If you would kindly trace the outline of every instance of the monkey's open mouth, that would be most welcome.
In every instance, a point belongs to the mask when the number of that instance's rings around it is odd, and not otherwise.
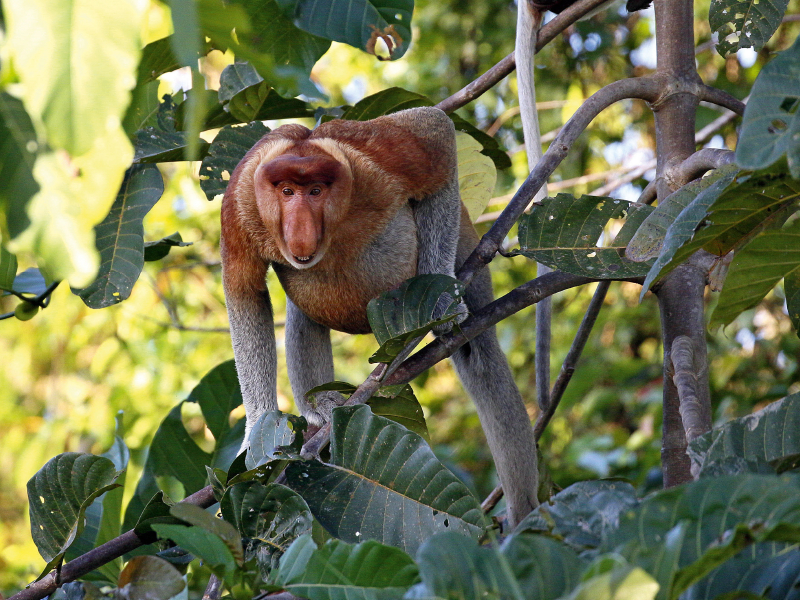
[[[314,255],[310,255],[312,256],[308,256],[302,257],[294,256],[294,258],[297,262],[302,263],[307,263],[311,261],[314,257]]]

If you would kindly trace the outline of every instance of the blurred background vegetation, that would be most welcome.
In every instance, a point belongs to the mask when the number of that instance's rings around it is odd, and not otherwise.
[[[219,202],[208,202],[198,186],[197,163],[175,163],[162,170],[168,190],[144,221],[146,240],[157,240],[176,231],[194,245],[173,251],[162,261],[148,263],[129,300],[108,309],[92,311],[62,284],[55,293],[50,307],[32,321],[5,320],[0,329],[0,591],[18,589],[37,575],[43,564],[30,538],[25,483],[51,457],[63,451],[103,452],[112,441],[116,412],[124,411],[125,440],[133,452],[128,481],[135,481],[145,457],[143,451],[163,418],[213,366],[232,357],[219,268]],[[554,482],[560,487],[588,477],[623,477],[643,489],[660,485],[661,355],[657,306],[651,297],[638,304],[639,286],[615,282],[562,405],[540,444]],[[326,106],[349,104],[390,86],[400,86],[439,101],[461,88],[513,50],[516,9],[514,2],[499,0],[416,0],[412,49],[398,62],[383,63],[351,47],[335,43],[314,69],[313,80],[330,99]],[[557,130],[588,95],[611,81],[650,72],[654,67],[654,26],[652,10],[629,15],[614,8],[575,25],[538,54],[537,90],[542,133]],[[709,333],[712,394],[716,424],[752,411],[758,403],[799,391],[800,340],[791,333],[782,297],[775,293],[757,309],[744,313],[729,329]],[[604,112],[552,178],[571,185],[562,189],[575,194],[588,193],[653,158],[654,132],[649,113],[640,103],[626,102]],[[483,498],[496,483],[477,417],[449,365],[444,362],[413,383],[424,407],[436,453]],[[498,210],[527,175],[514,75],[459,113],[495,137],[512,158],[512,167],[501,174],[488,213]],[[787,47],[797,34],[800,23],[789,19],[763,50],[722,59],[708,42],[708,0],[695,2],[698,70],[704,79],[742,99],[771,54]],[[533,419],[536,414],[533,358],[534,336],[532,308],[501,323],[497,330]],[[560,293],[554,300],[554,377],[592,293],[591,288]],[[371,370],[366,358],[377,348],[373,337],[334,334],[337,378],[359,384]],[[534,264],[522,258],[496,260],[491,265],[498,295],[536,276]],[[151,0],[144,43],[171,34],[169,10],[165,4]],[[202,65],[208,87],[217,88],[220,70],[233,59],[215,51]],[[654,173],[650,171],[613,191],[612,196],[634,199]],[[285,366],[279,357],[280,409],[293,410]],[[736,138],[735,122],[720,129],[708,144],[733,148]],[[184,413],[184,421],[199,440],[206,434],[201,415]],[[178,89],[188,78],[179,72],[162,77],[163,94]],[[282,321],[283,294],[273,277],[270,283],[278,321]],[[719,117],[719,111],[701,106],[698,115],[698,129]],[[16,300],[0,299],[0,312],[12,311]],[[800,0],[790,1],[789,14],[800,13]]]

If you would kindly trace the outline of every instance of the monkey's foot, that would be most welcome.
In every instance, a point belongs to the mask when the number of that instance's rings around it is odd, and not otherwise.
[[[469,309],[462,300],[455,308],[456,318],[441,325],[434,327],[433,331],[435,335],[441,335],[450,332],[455,324],[461,324],[469,315]],[[443,294],[437,303],[433,316],[437,319],[441,317],[447,308],[452,302],[452,297],[448,294]]]
[[[326,391],[315,394],[313,400],[301,411],[303,415],[311,425],[321,427],[327,422],[331,421],[333,409],[346,403],[346,398],[338,392],[332,391]]]

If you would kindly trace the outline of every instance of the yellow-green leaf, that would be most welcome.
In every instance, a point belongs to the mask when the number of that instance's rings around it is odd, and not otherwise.
[[[462,200],[466,206],[472,221],[476,219],[485,209],[493,193],[497,177],[497,172],[492,159],[481,153],[483,146],[471,136],[463,132],[456,132],[458,164],[459,188]]]

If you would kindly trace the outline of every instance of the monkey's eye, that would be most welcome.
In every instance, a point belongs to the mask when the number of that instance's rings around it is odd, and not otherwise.
[[[316,196],[321,194],[321,190],[319,187],[315,187],[311,189],[309,193],[313,196]]]
[[[283,188],[282,191],[283,195],[288,196],[289,196],[293,195],[293,191],[291,188],[285,187],[287,188]]]

